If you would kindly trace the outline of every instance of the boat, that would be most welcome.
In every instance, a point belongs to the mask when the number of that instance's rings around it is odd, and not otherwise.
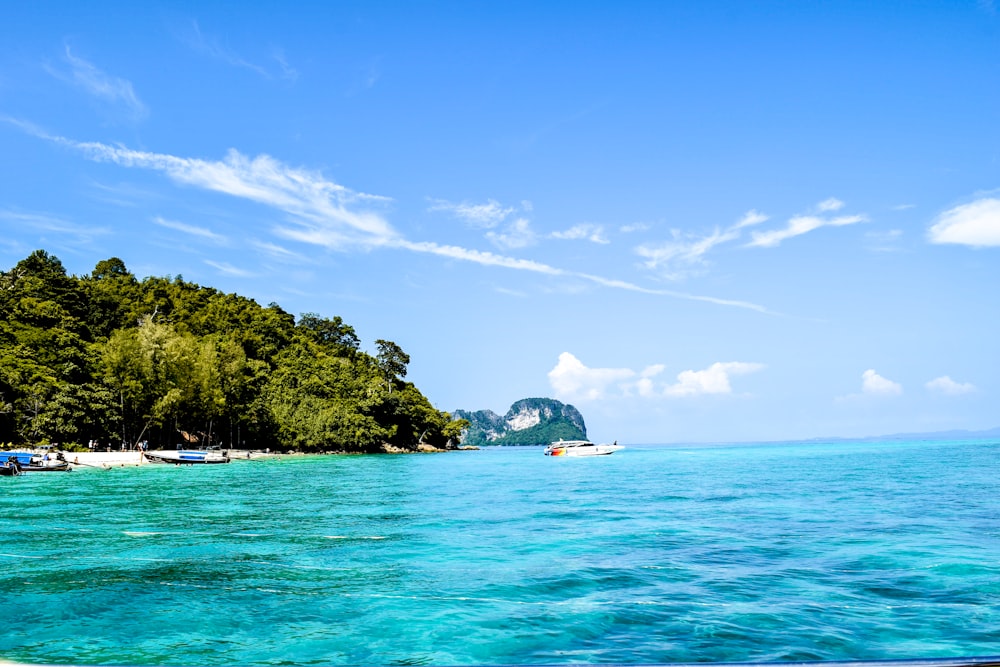
[[[561,440],[553,442],[545,448],[544,453],[547,456],[589,456],[608,455],[625,448],[615,442],[612,444],[596,444],[587,440]]]
[[[0,452],[0,476],[13,476],[30,472],[65,472],[71,470],[70,464],[66,461],[61,451],[54,454],[39,454],[28,452],[19,451],[17,452]]]
[[[230,463],[230,457],[215,446],[214,448],[202,449],[157,450],[144,452],[145,456],[150,462],[180,465],[199,464],[213,464]]]

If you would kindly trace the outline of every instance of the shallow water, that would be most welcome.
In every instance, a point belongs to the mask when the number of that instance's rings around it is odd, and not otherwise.
[[[610,663],[924,658],[1000,654],[1000,443],[977,441],[633,447],[608,457],[552,460],[535,448],[498,448],[438,455],[286,458],[280,461],[240,461],[224,466],[159,466],[0,478],[0,659],[34,663],[155,665]]]

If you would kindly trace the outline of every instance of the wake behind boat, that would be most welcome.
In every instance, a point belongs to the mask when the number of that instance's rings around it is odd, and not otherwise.
[[[584,440],[560,440],[550,444],[544,451],[545,456],[588,456],[609,455],[624,448],[623,446],[618,445],[616,441],[612,444],[596,444],[590,441]]]
[[[218,464],[230,462],[230,457],[217,448],[199,449],[156,450],[145,452],[145,456],[151,463],[165,463],[178,465],[199,464]]]

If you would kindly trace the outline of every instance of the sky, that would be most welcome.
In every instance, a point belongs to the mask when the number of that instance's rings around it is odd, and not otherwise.
[[[741,442],[1000,427],[1000,4],[994,1],[524,2],[41,2],[0,4],[0,269],[7,270],[38,248],[57,256],[72,275],[86,275],[103,259],[119,256],[136,276],[174,276],[300,313],[343,317],[371,352],[380,337],[398,343],[411,357],[408,376],[439,410],[506,410],[521,397],[553,397],[580,409],[592,439],[624,443]]]

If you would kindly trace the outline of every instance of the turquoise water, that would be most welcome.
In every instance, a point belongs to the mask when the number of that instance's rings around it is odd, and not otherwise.
[[[34,663],[150,665],[621,663],[922,658],[1000,654],[1000,443],[981,441],[629,448],[610,457],[552,460],[535,448],[498,448],[436,455],[290,458],[196,467],[159,466],[0,478],[0,659]]]

